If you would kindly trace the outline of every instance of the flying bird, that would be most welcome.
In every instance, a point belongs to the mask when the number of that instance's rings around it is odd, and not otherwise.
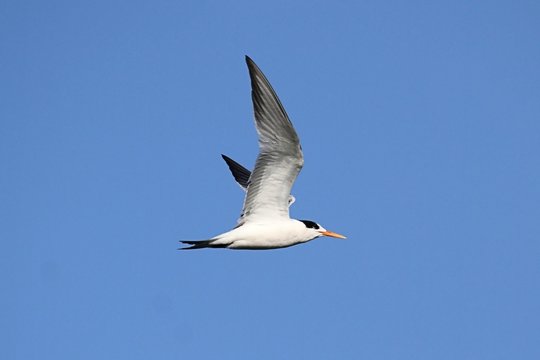
[[[304,243],[323,236],[345,239],[345,236],[329,231],[314,221],[290,219],[289,214],[289,207],[294,200],[290,193],[293,184],[303,166],[304,161],[299,138],[280,101],[267,79],[252,59],[246,56],[251,83],[255,122],[259,143],[259,152],[253,173],[228,157],[223,157],[240,186],[246,189],[246,193],[242,212],[234,229],[206,240],[184,240],[180,242],[191,246],[180,249],[220,248],[260,250],[282,248]]]

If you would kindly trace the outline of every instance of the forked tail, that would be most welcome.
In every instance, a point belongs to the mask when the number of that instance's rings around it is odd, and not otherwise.
[[[184,244],[191,245],[190,247],[185,247],[177,249],[179,250],[187,250],[205,248],[225,248],[229,245],[227,244],[212,244],[217,240],[213,239],[215,240],[210,240],[188,241],[179,241]]]

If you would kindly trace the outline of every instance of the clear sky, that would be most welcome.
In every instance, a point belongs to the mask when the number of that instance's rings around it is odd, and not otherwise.
[[[528,1],[51,1],[3,1],[0,7],[0,181],[1,295],[0,359],[540,359],[540,2]],[[293,248],[258,252],[221,250],[177,251],[179,239],[205,239],[234,227],[244,197],[219,155],[225,153],[251,169],[258,151],[245,55],[251,55],[273,84],[300,135],[306,162],[292,193],[298,198],[290,213],[295,218],[315,220],[327,228],[348,236],[347,240],[324,238]]]

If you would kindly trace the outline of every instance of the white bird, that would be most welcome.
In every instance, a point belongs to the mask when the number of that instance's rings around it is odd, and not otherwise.
[[[224,157],[240,185],[247,184],[247,190],[241,215],[234,229],[206,240],[180,242],[190,245],[181,249],[217,248],[240,249],[251,249],[256,250],[282,248],[304,243],[322,236],[326,236],[344,239],[344,236],[327,230],[315,222],[308,220],[297,220],[289,218],[289,207],[291,203],[291,189],[304,163],[302,151],[298,136],[281,103],[267,79],[254,62],[246,55],[246,60],[251,81],[253,106],[260,150],[253,173],[242,167],[242,172],[237,163]]]

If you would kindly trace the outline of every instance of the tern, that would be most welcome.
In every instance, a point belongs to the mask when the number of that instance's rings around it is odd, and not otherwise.
[[[190,246],[180,249],[220,248],[258,250],[283,248],[304,243],[323,236],[345,239],[345,236],[327,230],[319,224],[310,220],[298,220],[289,218],[289,207],[295,200],[291,193],[291,189],[304,163],[302,150],[298,136],[284,108],[268,80],[252,59],[245,56],[251,82],[252,96],[256,129],[258,134],[259,152],[253,172],[251,172],[230,158],[222,155],[236,180],[246,191],[243,208],[235,228],[206,240],[182,240],[181,242]]]

